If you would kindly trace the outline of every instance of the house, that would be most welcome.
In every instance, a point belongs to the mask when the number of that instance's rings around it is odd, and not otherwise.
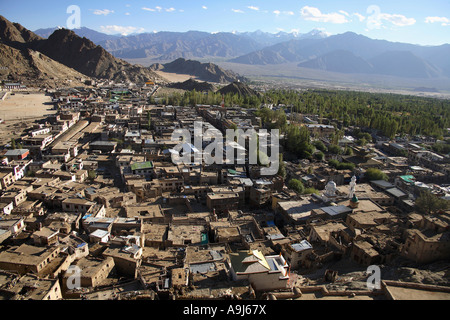
[[[142,258],[142,248],[136,245],[130,245],[132,246],[118,247],[110,247],[105,250],[102,254],[104,258],[112,257],[117,270],[119,274],[136,278],[138,269],[141,264]]]
[[[401,249],[401,255],[418,263],[429,263],[440,260],[444,260],[450,258],[450,234],[449,230],[450,220],[450,216],[448,212],[443,213],[435,216],[419,216],[416,222],[416,229],[410,229],[406,230],[406,240]]]
[[[2,289],[2,296],[8,296],[10,300],[59,300],[63,299],[59,279],[43,279],[35,275],[28,274],[20,277],[15,276],[7,283],[3,284],[4,289]],[[4,271],[2,275],[6,274]]]
[[[241,251],[229,254],[230,262],[230,269],[231,275],[234,281],[242,280],[244,279],[249,281],[255,291],[267,291],[287,288],[290,277],[289,270],[289,266],[282,255],[264,256],[261,251],[254,250],[252,251]]]
[[[117,146],[117,142],[111,141],[94,141],[96,142],[91,142],[89,145],[90,151],[99,151],[103,153],[110,153],[114,152]]]
[[[358,263],[367,266],[375,264],[379,262],[381,258],[378,252],[374,248],[371,244],[366,241],[358,241],[353,242],[353,246],[351,252],[351,258]]]
[[[319,209],[323,206],[313,201],[309,198],[305,198],[297,201],[279,201],[277,204],[277,210],[281,215],[285,221],[295,224],[304,224],[309,220],[314,219],[315,215],[314,210]]]
[[[146,176],[144,177],[151,176],[154,172],[154,167],[153,162],[149,161],[145,161],[147,162],[141,162],[133,163],[131,166],[131,170],[133,174],[137,175]]]
[[[15,182],[15,177],[12,172],[1,172],[0,170],[0,183],[1,189],[5,189]]]
[[[62,280],[63,288],[72,289],[77,289],[75,288],[70,288],[71,285],[79,285],[80,288],[94,288],[102,284],[102,283],[109,275],[115,266],[114,260],[111,256],[104,259],[93,258],[89,257],[85,257],[75,262],[77,263],[71,265],[68,270],[64,275]],[[75,273],[74,270],[78,272],[79,277],[78,279],[79,283],[71,282],[71,279]]]
[[[111,233],[105,230],[98,229],[93,232],[89,234],[89,239],[91,243],[99,243],[97,242],[104,243],[108,243],[111,238]]]
[[[237,210],[239,206],[239,199],[240,197],[238,193],[233,193],[208,193],[206,197],[206,202],[207,206],[211,211],[215,210],[217,213],[225,211]]]
[[[82,239],[72,234],[64,235],[60,233],[58,236],[58,240],[60,245],[63,249],[69,256],[71,261],[78,260],[89,255],[89,248],[87,243]]]
[[[34,244],[37,246],[47,246],[52,245],[58,242],[58,237],[59,231],[56,231],[46,227],[42,227],[39,231],[34,232],[32,236],[33,236]]]
[[[302,266],[307,259],[308,255],[313,252],[313,248],[311,244],[306,240],[299,241],[301,242],[290,243],[283,246],[282,253],[286,258],[287,263],[288,262],[292,269],[296,269]]]
[[[14,160],[22,160],[26,158],[30,153],[31,152],[27,149],[15,149],[13,150],[8,150],[5,155],[8,159],[9,161]]]
[[[2,202],[0,202],[0,215],[10,215],[14,208],[14,203],[12,202],[8,203]]]
[[[13,236],[14,236],[20,233],[25,227],[24,219],[22,218],[14,218],[10,219],[4,219],[0,220],[0,230],[6,230],[10,231]]]
[[[91,207],[95,205],[95,203],[84,199],[76,198],[69,198],[62,201],[62,206],[63,210],[71,212],[77,212],[86,213]]]
[[[22,244],[21,246],[9,249],[0,253],[0,269],[21,274],[32,273],[41,274],[48,265],[50,265],[53,260],[57,259],[61,250],[60,246],[41,247],[31,246],[33,245]]]

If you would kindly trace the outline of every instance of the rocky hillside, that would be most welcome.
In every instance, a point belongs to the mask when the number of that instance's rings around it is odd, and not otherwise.
[[[9,70],[16,74],[6,74],[10,78],[16,78],[23,74],[34,75],[43,80],[63,79],[74,80],[84,77],[111,80],[117,82],[126,82],[143,83],[149,80],[156,82],[165,82],[165,80],[149,69],[138,65],[133,65],[114,57],[100,46],[95,45],[92,41],[80,37],[70,30],[62,29],[57,30],[47,39],[42,38],[18,24],[10,22],[0,15],[0,41],[3,45],[2,49],[5,53],[0,56],[0,66],[8,68],[2,71]],[[17,59],[11,58],[15,56]],[[72,71],[66,69],[73,69]]]
[[[90,77],[111,80],[118,82],[133,82],[142,83],[151,80],[163,80],[159,76],[149,69],[138,65],[134,65],[114,57],[100,46],[96,45],[88,39],[80,37],[70,30],[64,29],[58,29],[48,39],[43,41],[38,49],[50,57]]]
[[[0,78],[11,81],[21,82],[29,86],[57,87],[64,84],[79,85],[88,77],[52,59],[38,51],[34,50],[43,39],[20,25],[16,23],[12,23],[0,15]]]
[[[193,79],[190,79],[184,82],[179,82],[168,84],[167,87],[171,88],[184,90],[188,91],[192,91],[195,90],[199,92],[203,92],[216,91],[215,87],[211,84],[206,82],[200,82]]]
[[[61,86],[63,84],[79,85],[88,77],[50,58],[39,52],[29,49],[20,50],[0,43],[0,64],[8,68],[0,70],[0,77],[8,80],[21,82],[28,86],[53,87]]]
[[[13,23],[8,20],[0,15],[0,42],[11,45],[27,44],[36,42],[43,39],[42,38],[17,23]]]
[[[197,77],[204,81],[219,83],[227,83],[237,81],[246,81],[246,79],[229,70],[225,70],[214,64],[210,63],[202,63],[197,61],[191,60],[187,60],[183,58],[178,59],[166,64],[154,64],[149,68],[156,71],[162,71],[170,73],[186,74]]]
[[[234,82],[223,88],[219,90],[218,91],[218,92],[225,95],[229,93],[233,94],[237,94],[241,96],[249,96],[258,95],[258,93],[247,85],[243,83],[239,82]]]

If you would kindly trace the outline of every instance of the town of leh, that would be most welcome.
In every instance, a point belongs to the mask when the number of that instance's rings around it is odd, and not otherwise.
[[[0,300],[44,300],[185,301],[175,315],[240,316],[275,314],[269,307],[288,300],[297,308],[303,300],[450,300],[450,43],[450,6],[446,1],[434,0],[422,5],[398,1],[398,7],[385,1],[311,1],[301,2],[236,1],[214,5],[206,1],[116,1],[101,1],[87,1],[25,2],[0,4],[0,275]],[[235,303],[221,309],[199,301]]]

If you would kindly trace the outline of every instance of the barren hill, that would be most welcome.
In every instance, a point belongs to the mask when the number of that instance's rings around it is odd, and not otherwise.
[[[172,84],[167,85],[167,87],[172,88],[185,90],[190,91],[194,90],[203,92],[214,91],[215,91],[215,87],[213,85],[206,82],[200,82],[193,79],[189,79],[188,81],[182,82],[170,83]]]
[[[0,71],[0,74],[9,79],[15,81],[20,81],[29,86],[44,86],[53,87],[58,86],[64,83],[79,84],[83,79],[87,79],[88,77],[60,63],[55,61],[41,53],[30,49],[19,50],[4,44],[0,44],[0,64],[8,68]]]
[[[219,90],[218,92],[222,94],[226,94],[230,93],[233,94],[237,94],[241,96],[249,96],[258,95],[258,93],[245,84],[244,84],[240,82],[234,82]]]
[[[123,82],[143,83],[149,80],[160,82],[166,81],[148,68],[138,65],[134,65],[114,57],[100,46],[95,45],[92,41],[80,37],[70,30],[64,29],[57,30],[47,39],[42,38],[18,24],[10,22],[0,15],[0,41],[4,53],[0,57],[0,64],[3,68],[3,72],[11,71],[5,75],[11,79],[19,79],[21,75],[28,75],[31,80],[51,80],[56,79],[77,80],[88,77]],[[67,69],[75,69],[71,71]]]
[[[198,61],[191,60],[187,60],[180,58],[166,64],[154,64],[149,67],[153,70],[157,70],[171,73],[188,74],[199,78],[204,81],[219,83],[227,83],[235,81],[245,81],[246,79],[229,70],[225,70],[214,64],[210,63],[202,63]]]
[[[145,82],[149,80],[162,80],[158,75],[149,69],[138,65],[134,65],[114,57],[100,46],[98,46],[88,39],[77,36],[73,31],[65,29],[58,29],[47,40],[43,41],[38,50],[46,54],[50,57],[82,73],[91,77],[111,80],[119,82],[121,81],[130,82]]]

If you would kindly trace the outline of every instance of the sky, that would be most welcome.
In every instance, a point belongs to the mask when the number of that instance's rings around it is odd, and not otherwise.
[[[450,42],[450,0],[430,0],[426,1],[406,0],[305,0],[284,0],[280,1],[268,0],[227,0],[223,1],[211,0],[126,0],[122,1],[92,0],[88,1],[66,0],[39,1],[35,0],[18,0],[12,1],[0,0],[0,14],[12,22],[16,22],[33,31],[39,29],[59,26],[71,29],[79,27],[87,27],[103,33],[128,35],[135,33],[167,31],[185,32],[191,30],[210,32],[241,32],[261,30],[265,32],[276,33],[280,31],[306,33],[314,29],[319,29],[330,34],[339,34],[350,31],[375,39],[426,45],[439,45]]]

